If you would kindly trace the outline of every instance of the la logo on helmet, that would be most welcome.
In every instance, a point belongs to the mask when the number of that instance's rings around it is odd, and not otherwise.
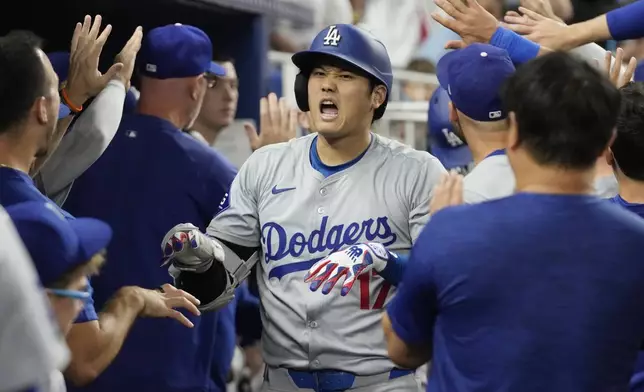
[[[335,25],[331,25],[333,26],[330,26],[326,36],[324,38],[324,45],[327,46],[338,46],[338,44],[342,37],[341,36]]]

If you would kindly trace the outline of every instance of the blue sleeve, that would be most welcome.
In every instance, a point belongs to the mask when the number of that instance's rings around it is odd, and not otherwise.
[[[83,323],[98,320],[98,316],[96,311],[94,307],[94,301],[91,296],[85,303],[83,308],[78,315],[74,323]],[[93,289],[90,283],[88,280],[88,286],[87,290],[93,293]]]
[[[618,41],[632,39],[636,39],[644,37],[644,0],[640,0],[623,7],[618,8],[607,13],[606,18],[609,31],[613,39]]]
[[[391,322],[393,330],[400,339],[409,344],[430,342],[432,340],[433,328],[437,312],[437,296],[434,284],[433,268],[430,250],[434,250],[442,244],[430,243],[431,237],[428,232],[431,221],[423,230],[411,252],[405,273],[394,297],[386,309]]]
[[[378,274],[383,278],[389,283],[395,286],[398,286],[404,275],[409,256],[407,255],[397,255],[397,257],[392,257],[383,270]]]

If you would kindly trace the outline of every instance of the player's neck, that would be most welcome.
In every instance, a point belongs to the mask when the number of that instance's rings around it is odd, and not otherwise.
[[[4,166],[19,170],[28,174],[35,158],[35,150],[32,148],[25,148],[28,146],[23,146],[9,135],[6,135],[0,138],[0,166]]]
[[[321,135],[317,138],[316,148],[321,161],[326,165],[331,166],[337,166],[349,162],[362,154],[369,146],[371,139],[371,132],[367,132],[351,135],[336,139],[328,139]]]
[[[484,159],[494,151],[507,148],[507,131],[477,131],[465,129],[464,127],[463,132],[468,145],[472,153],[472,155],[475,165],[477,165]]]
[[[516,181],[516,192],[521,192],[551,194],[592,194],[594,190],[595,169],[579,170],[562,169],[555,166],[545,166],[539,165],[533,162],[523,162],[521,165],[514,162],[512,168],[515,173]]]
[[[138,111],[140,114],[152,116],[160,118],[170,122],[178,129],[183,129],[187,125],[189,121],[181,110],[167,106],[155,101],[151,101],[144,99],[142,95],[138,103]]]
[[[621,173],[617,173],[617,176],[619,188],[619,194],[626,202],[633,203],[644,204],[644,181],[639,181],[631,179],[625,176]]]

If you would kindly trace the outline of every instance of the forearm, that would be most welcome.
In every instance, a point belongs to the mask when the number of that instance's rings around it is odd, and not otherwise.
[[[30,173],[30,177],[35,177],[49,160],[53,156],[55,155],[55,151],[58,149],[59,145],[65,134],[74,117],[73,115],[70,115],[58,120],[57,124],[56,129],[52,138],[52,141],[46,156],[42,157],[36,158],[31,168]]]
[[[138,287],[122,287],[98,315],[98,322],[75,324],[70,331],[67,341],[72,353],[72,361],[65,375],[76,385],[84,385],[92,381],[105,370],[119,352],[134,322],[143,309],[143,300],[137,293]]]
[[[403,368],[415,369],[427,363],[431,359],[432,349],[430,345],[425,344],[411,345],[404,342],[400,339],[394,330],[388,314],[385,312],[382,319],[382,325],[387,346],[388,354],[389,358],[397,365]]]
[[[42,168],[41,175],[45,190],[48,195],[55,195],[70,184],[87,170],[102,154],[107,148],[117,131],[121,120],[126,93],[124,84],[117,80],[111,80],[74,124],[71,131],[62,140],[58,148]]]

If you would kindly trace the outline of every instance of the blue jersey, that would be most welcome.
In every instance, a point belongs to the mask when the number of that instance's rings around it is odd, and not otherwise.
[[[597,392],[626,390],[640,344],[644,339],[644,266],[641,249],[644,238],[644,222],[629,212],[591,196],[520,194],[486,203],[448,208],[435,214],[422,233],[412,251],[405,277],[388,309],[394,331],[407,344],[433,344],[433,358],[427,391],[528,392]]]
[[[108,261],[94,282],[95,300],[102,305],[121,287],[131,285],[153,288],[172,281],[166,268],[160,267],[162,253],[161,242],[167,231],[177,224],[191,222],[203,231],[215,214],[236,173],[235,169],[217,153],[163,119],[139,114],[125,115],[114,139],[100,159],[77,180],[64,206],[73,214],[99,218],[109,223],[114,231],[114,237],[108,249]],[[216,390],[210,374],[215,347],[216,312],[208,312],[199,317],[188,316],[195,325],[192,330],[171,319],[141,319],[134,324],[124,345],[114,361],[96,381],[81,390],[94,391],[120,391],[191,392]]]
[[[0,205],[7,207],[20,203],[30,201],[38,201],[47,202],[54,206],[68,219],[75,219],[72,215],[58,207],[55,202],[52,201],[38,190],[30,176],[23,172],[15,169],[4,166],[0,166]],[[74,323],[81,323],[98,320],[98,317],[94,306],[94,302],[91,298],[85,302],[83,307],[76,319]],[[88,280],[88,289],[91,293],[92,288]]]
[[[637,359],[633,376],[631,379],[631,392],[644,392],[644,351],[640,351]],[[644,204],[634,203],[630,203],[626,201],[618,195],[608,200],[613,203],[621,206],[643,218],[644,218]]]

